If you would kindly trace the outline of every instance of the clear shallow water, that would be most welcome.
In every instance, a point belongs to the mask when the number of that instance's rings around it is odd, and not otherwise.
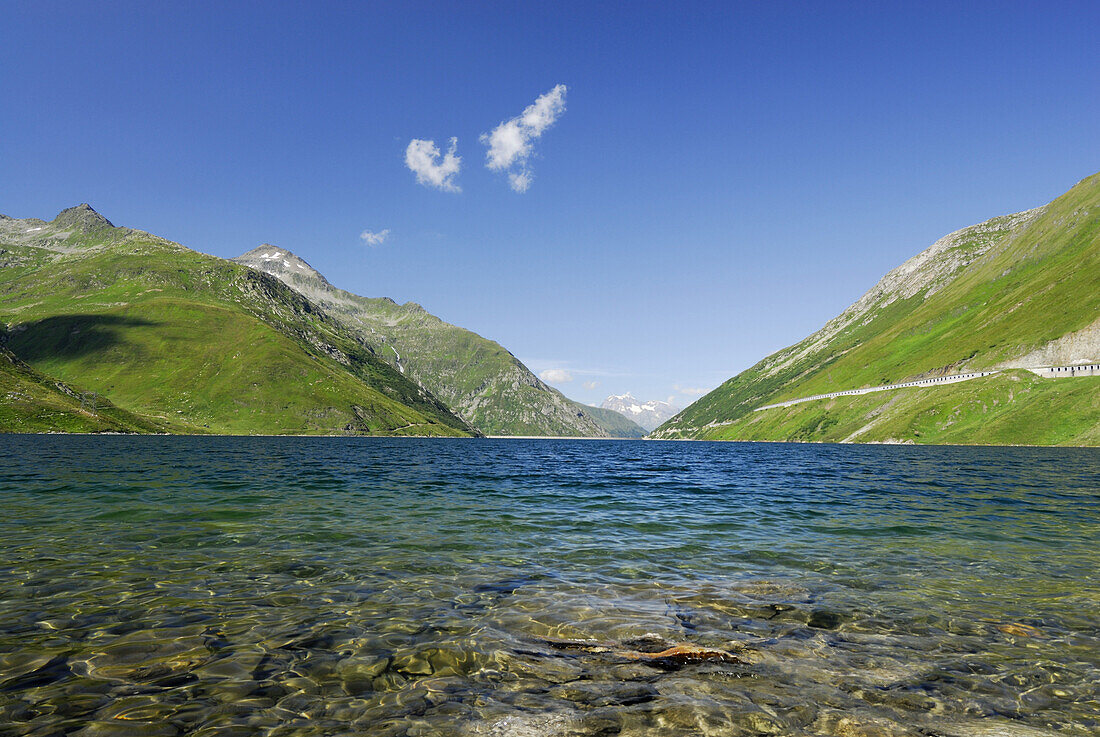
[[[1096,450],[873,447],[633,442],[288,438],[0,437],[0,734],[7,735],[643,735],[988,735],[1097,734],[1100,730],[1100,455]],[[721,650],[732,656],[696,662],[648,661],[644,655],[678,644]]]

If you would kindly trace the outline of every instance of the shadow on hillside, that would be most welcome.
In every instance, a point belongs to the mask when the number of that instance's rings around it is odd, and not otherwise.
[[[5,346],[20,359],[28,363],[54,358],[75,358],[104,351],[125,342],[122,335],[126,328],[156,325],[152,321],[115,315],[73,314],[55,316],[17,325],[3,336]]]

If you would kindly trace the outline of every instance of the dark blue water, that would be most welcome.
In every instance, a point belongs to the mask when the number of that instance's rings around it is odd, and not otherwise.
[[[987,735],[1098,734],[1100,713],[1100,451],[1084,449],[951,448],[585,441],[0,436],[0,734],[757,735]]]

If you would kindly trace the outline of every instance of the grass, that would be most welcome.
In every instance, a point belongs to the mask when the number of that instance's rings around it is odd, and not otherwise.
[[[33,324],[10,340],[14,351],[35,356],[38,369],[62,380],[80,381],[136,412],[162,420],[171,430],[187,432],[293,434],[341,431],[382,434],[413,426],[433,425],[425,416],[361,382],[357,377],[301,350],[290,337],[234,309],[161,296],[143,302],[80,315],[59,315]]]
[[[163,426],[115,406],[104,398],[96,398],[94,405],[81,401],[83,390],[49,378],[20,361],[7,351],[0,351],[0,432],[21,433],[66,432],[103,432],[138,433],[163,432]]]
[[[1100,445],[1100,376],[1065,379],[1044,379],[1022,370],[936,387],[915,387],[855,396],[847,396],[754,412],[726,425],[711,428],[700,434],[700,439],[847,442],[909,442],[921,444],[1076,445]]]

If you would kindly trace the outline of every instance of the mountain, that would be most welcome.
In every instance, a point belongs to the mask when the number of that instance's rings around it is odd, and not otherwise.
[[[594,418],[609,437],[634,439],[644,437],[648,430],[622,414],[613,410],[574,403],[581,409]]]
[[[803,341],[769,356],[723,384],[656,430],[650,437],[667,438],[985,443],[1100,444],[1100,378],[1041,379],[1031,373],[1006,369],[1094,362],[1100,358],[1100,176],[1087,177],[1049,205],[991,220],[951,233],[894,270],[846,310]],[[755,408],[796,398],[965,372],[999,369],[1004,372],[970,382],[830,398],[756,412]]]
[[[641,402],[633,397],[629,392],[623,395],[611,395],[601,403],[601,408],[614,411],[621,414],[642,427],[647,431],[652,431],[664,422],[677,414],[679,409],[667,402],[655,400]]]
[[[0,340],[11,357],[4,373],[43,386],[54,383],[62,395],[73,397],[61,387],[73,384],[98,395],[103,405],[123,409],[118,428],[194,433],[263,434],[355,434],[467,436],[476,432],[437,399],[373,353],[355,334],[277,279],[227,260],[205,255],[142,231],[116,227],[86,204],[62,211],[54,220],[0,218]],[[25,403],[5,398],[2,428],[73,429],[73,422],[28,424],[42,402],[66,402],[51,391],[37,397],[18,388],[11,391],[33,397]]]
[[[411,301],[400,305],[389,298],[365,298],[336,287],[301,258],[285,249],[265,244],[233,260],[275,277],[320,306],[324,313],[355,334],[383,360],[439,398],[469,425],[488,435],[579,436],[602,437],[613,434],[588,406],[574,402],[543,382],[501,345],[463,328],[445,322]]]

